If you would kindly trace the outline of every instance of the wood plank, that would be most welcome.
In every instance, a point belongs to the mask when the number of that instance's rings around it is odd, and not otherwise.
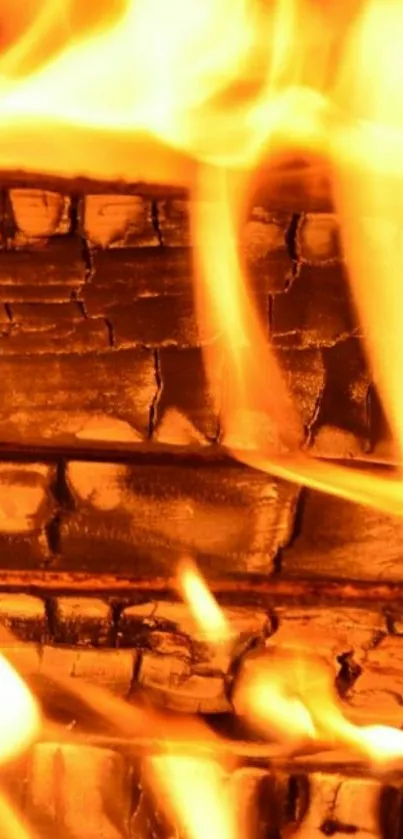
[[[139,195],[119,195],[115,193],[107,195],[88,194],[82,198],[81,227],[82,232],[89,244],[94,247],[146,247],[159,246],[160,243],[153,216],[153,202]]]
[[[61,525],[59,569],[88,571],[92,569],[95,557],[100,572],[133,573],[140,576],[167,572],[182,554],[193,553],[204,569],[211,569],[218,575],[221,571],[267,573],[271,570],[278,551],[290,538],[298,489],[294,487],[239,466],[230,467],[206,462],[204,470],[183,461],[173,469],[166,466],[140,465],[132,467],[122,465],[85,463],[69,461],[67,475],[69,493],[74,500],[74,511],[66,511]]]
[[[322,839],[323,835],[353,834],[359,839],[381,839],[382,832],[379,809],[379,796],[380,792],[379,783],[372,779],[344,779],[340,776],[334,777],[327,777],[320,773],[316,773],[309,776],[310,800],[308,810],[298,832],[299,839]]]
[[[358,334],[358,327],[344,269],[339,263],[322,266],[301,265],[287,293],[275,297],[273,302],[272,317],[272,332],[274,344],[280,347],[304,348],[309,347],[331,347],[344,340]]]
[[[58,192],[36,189],[10,189],[8,193],[9,207],[14,228],[13,235],[8,237],[8,244],[18,248],[25,247],[50,236],[61,235],[69,233],[71,229],[71,218],[70,214],[71,204],[69,197]],[[11,224],[9,230],[11,234]]]

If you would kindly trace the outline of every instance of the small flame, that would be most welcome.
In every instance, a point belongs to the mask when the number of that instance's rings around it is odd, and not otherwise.
[[[178,584],[184,598],[188,604],[192,615],[198,627],[201,628],[206,639],[213,643],[218,643],[230,641],[233,635],[230,625],[196,566],[188,560],[180,565],[178,573]]]

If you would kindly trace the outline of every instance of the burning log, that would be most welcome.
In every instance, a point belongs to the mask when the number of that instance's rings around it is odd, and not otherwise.
[[[103,685],[118,695],[135,699],[141,692],[163,707],[188,712],[221,713],[230,711],[229,698],[233,657],[255,643],[274,651],[292,648],[297,656],[321,655],[328,663],[338,690],[343,699],[345,714],[355,721],[402,725],[398,662],[402,655],[402,643],[397,614],[385,616],[379,607],[366,608],[309,606],[278,606],[269,612],[252,606],[240,608],[228,607],[223,611],[234,632],[230,647],[218,653],[196,627],[188,608],[180,603],[156,599],[130,606],[115,597],[113,604],[113,624],[110,603],[92,598],[62,597],[49,599],[45,602],[25,595],[3,595],[0,601],[0,622],[16,636],[16,644],[10,647],[7,639],[3,643],[4,651],[24,676],[31,676],[45,698],[55,696],[55,679],[67,684],[71,678]]]
[[[92,18],[59,20],[46,9],[0,62],[5,84],[0,97],[5,117],[0,152],[8,167],[21,165],[20,131],[27,128],[23,151],[31,168],[112,176],[119,164],[128,180],[145,174],[176,184],[174,192],[140,189],[113,202],[88,193],[64,195],[54,184],[48,193],[2,189],[0,280],[3,401],[0,410],[4,466],[0,471],[0,533],[5,545],[4,589],[19,589],[29,575],[32,597],[0,599],[4,652],[49,704],[59,689],[83,703],[106,728],[89,745],[74,713],[67,708],[68,726],[43,719],[46,742],[29,754],[21,807],[43,835],[120,837],[184,831],[189,838],[234,839],[239,822],[248,834],[251,800],[257,836],[281,836],[290,824],[303,836],[351,832],[394,839],[400,831],[400,801],[388,815],[378,810],[380,788],[368,772],[369,762],[402,768],[399,615],[393,593],[403,600],[398,567],[401,533],[390,513],[402,513],[401,483],[314,458],[402,460],[401,372],[391,362],[403,352],[394,220],[402,221],[401,206],[387,190],[391,173],[401,178],[399,111],[391,94],[390,62],[376,48],[378,26],[391,53],[400,48],[402,12],[392,3],[385,23],[377,2],[354,17],[332,12],[330,29],[321,9],[308,16],[283,4],[277,16],[262,7],[249,19],[240,8],[226,46],[228,15],[209,11],[198,23],[159,4],[161,31],[168,25],[163,57],[148,5],[129,3],[92,39]],[[342,233],[330,214],[296,216],[306,171],[289,202],[284,169],[272,195],[262,170],[247,214],[241,194],[268,142],[275,153],[288,135],[329,158],[337,170],[334,188]],[[150,708],[149,699],[167,708],[216,715],[232,709],[251,726],[261,724],[266,743],[237,742],[214,734],[203,721],[181,721]],[[195,633],[186,607],[165,599],[180,585],[174,571],[186,553],[214,578],[222,594],[260,595],[261,601],[223,611],[191,568],[180,577],[181,592],[200,631]],[[367,555],[344,554],[346,533],[365,547],[372,526],[389,544],[386,558],[367,574]],[[330,166],[313,171],[312,205],[326,210]],[[0,789],[0,817],[10,835],[26,830]],[[341,744],[352,758],[352,774],[366,774],[359,787],[328,752]],[[126,108],[125,58],[145,84]],[[332,610],[291,601],[329,588]],[[35,708],[34,699],[8,662],[0,658],[20,698]],[[19,753],[17,724],[9,734],[2,714],[4,754]],[[73,153],[55,160],[56,125]],[[42,35],[56,47],[38,74]],[[91,818],[82,823],[86,777],[91,778]],[[23,714],[31,744],[38,733],[39,718]],[[150,787],[159,805],[153,822],[143,792]],[[314,84],[305,64],[313,46],[318,47]],[[382,516],[349,506],[354,499],[385,510]],[[183,190],[192,189],[192,238]],[[349,501],[323,503],[318,487]],[[133,785],[135,749],[143,750],[141,767]],[[99,599],[70,595],[90,585]],[[50,132],[48,143],[37,143],[44,119]],[[369,237],[363,216],[381,220]],[[273,30],[274,48],[268,62],[266,35]],[[271,810],[261,815],[260,797],[266,792]],[[66,30],[78,37],[65,54]],[[241,66],[248,82],[234,92]],[[366,593],[372,606],[351,607]],[[269,760],[274,776],[261,770],[261,760]],[[391,447],[383,406],[397,447]],[[251,300],[244,284],[244,267],[250,278]],[[378,319],[391,326],[379,338]],[[128,135],[137,132],[137,156]],[[14,701],[5,705],[12,719]]]
[[[169,826],[161,801],[157,801],[139,761],[122,757],[116,750],[54,743],[37,745],[20,775],[19,789],[14,790],[13,802],[18,802],[28,822],[46,838],[57,828],[60,839],[79,837],[90,839],[100,834],[115,839],[127,838],[127,828],[130,823],[130,834],[146,839],[151,835],[163,839]],[[397,839],[400,796],[399,788],[384,791],[378,780],[346,777],[342,782],[339,776],[316,772],[305,777],[284,772],[275,775],[263,768],[242,767],[223,773],[224,791],[223,800],[231,802],[242,824],[258,839],[263,839],[268,829],[282,833],[291,830],[299,835],[322,835],[328,830],[335,834],[349,830],[379,837],[386,825],[388,839]],[[80,803],[83,799],[83,806],[90,811],[84,827]],[[383,804],[387,799],[395,805],[387,816]],[[87,789],[88,777],[92,779],[92,792]],[[50,788],[46,782],[51,776],[54,780]]]

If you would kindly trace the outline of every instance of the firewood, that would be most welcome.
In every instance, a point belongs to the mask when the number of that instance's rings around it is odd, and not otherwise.
[[[122,439],[121,428],[126,428],[126,439],[140,439],[148,437],[151,407],[157,392],[155,377],[155,361],[153,352],[143,349],[123,350],[118,353],[109,350],[109,342],[103,329],[102,343],[104,351],[73,355],[67,352],[60,355],[47,353],[31,356],[29,363],[25,354],[12,355],[2,358],[1,365],[3,408],[0,414],[0,428],[3,441],[41,440],[45,438],[58,442],[77,439],[90,439],[93,427],[95,439]]]
[[[110,604],[98,598],[85,598],[59,597],[54,601],[51,619],[51,626],[52,638],[56,644],[65,644],[71,646],[92,646],[96,647],[113,646],[113,614]]]
[[[50,489],[55,477],[55,469],[44,463],[21,464],[14,462],[0,464],[0,564],[3,568],[12,566],[18,556],[21,566],[25,568],[34,567],[49,558],[48,527],[53,519],[56,505]]]
[[[334,580],[323,577],[291,577],[281,574],[271,576],[246,574],[228,574],[209,578],[209,587],[221,603],[231,603],[238,606],[258,605],[264,608],[280,603],[319,604],[333,606],[342,604],[362,607],[374,604],[381,604],[391,618],[400,610],[403,599],[403,585],[398,582],[383,582],[360,580]],[[12,591],[25,592],[30,586],[43,596],[54,596],[61,592],[83,596],[128,597],[133,598],[148,596],[172,597],[176,591],[177,579],[169,575],[161,576],[136,577],[132,574],[103,573],[94,575],[89,572],[52,569],[30,570],[0,569],[0,588],[6,592]]]
[[[351,297],[343,267],[339,263],[322,266],[312,265],[301,265],[287,294],[275,296],[273,303],[272,318],[272,333],[275,346],[303,348],[308,346],[319,347],[332,346],[358,333],[357,321],[352,308]]]
[[[97,684],[123,698],[128,697],[132,685],[137,653],[131,650],[103,649],[95,649],[76,647],[58,647],[47,644],[41,646],[29,643],[10,645],[7,638],[7,643],[2,645],[2,651],[16,669],[31,683],[34,692],[38,692],[44,701],[52,708],[52,703],[56,698],[58,703],[62,702],[68,714],[70,707],[68,687],[70,679]],[[0,628],[0,645],[1,643],[1,626]]]
[[[19,594],[4,593],[0,595],[0,642],[2,635],[2,627],[11,632],[16,639],[26,642],[43,643],[48,639],[51,633],[48,624],[48,617],[46,613],[45,604],[44,600],[28,595],[19,593]]]
[[[267,615],[263,610],[251,609],[225,609],[225,614],[234,632],[234,640],[231,648],[217,650],[209,644],[192,619],[188,609],[184,604],[156,601],[124,609],[119,622],[118,637],[120,645],[133,645],[142,653],[137,669],[135,685],[156,703],[172,710],[190,713],[221,713],[230,710],[225,684],[226,675],[230,668],[232,652],[236,645],[252,638],[264,638],[270,626]]]
[[[339,229],[335,213],[303,213],[299,219],[296,232],[295,247],[298,260],[303,263],[315,265],[327,265],[334,264],[340,261],[342,257],[342,252]]]
[[[129,160],[141,161],[141,154],[147,161],[154,152],[155,156],[152,170],[145,172],[138,171],[138,177],[128,182],[117,176],[108,180],[102,178],[101,172],[97,170],[97,155],[94,159],[94,142],[82,144],[84,155],[86,147],[90,148],[87,170],[94,176],[78,177],[69,170],[64,177],[51,174],[43,175],[45,161],[41,160],[34,173],[16,167],[12,170],[1,170],[1,182],[17,188],[40,188],[68,194],[138,194],[146,196],[183,199],[194,179],[196,170],[195,163],[185,156],[163,148],[150,138],[138,140],[138,151],[133,150],[133,141],[130,137]],[[269,209],[277,211],[299,212],[328,211],[333,205],[330,185],[331,171],[329,165],[323,160],[290,154],[287,158],[284,153],[275,163],[271,154],[269,163],[258,168],[252,179],[252,190],[256,201]],[[121,142],[120,160],[126,145]],[[101,154],[101,144],[97,142],[98,153]],[[39,143],[37,138],[32,137],[32,143]],[[154,183],[150,183],[150,175],[154,175]]]
[[[111,383],[118,376],[131,381],[133,368],[131,352],[150,347],[155,365],[155,378],[162,377],[149,402],[152,438],[175,445],[216,440],[220,420],[213,408],[212,386],[206,386],[200,354],[192,352],[214,335],[197,327],[192,290],[193,267],[189,235],[189,200],[185,198],[152,199],[128,193],[83,196],[77,208],[77,195],[65,203],[62,193],[44,193],[30,189],[13,189],[7,205],[12,203],[13,219],[4,218],[7,235],[8,248],[0,252],[0,297],[5,305],[0,313],[3,348],[3,377],[6,389],[4,425],[0,416],[3,438],[10,441],[23,437],[34,442],[39,434],[49,441],[75,437],[80,414],[88,414],[85,425],[97,419],[87,404],[88,381],[81,373],[94,360],[105,365]],[[318,456],[359,457],[375,442],[379,452],[384,433],[375,428],[376,403],[367,396],[373,389],[370,373],[364,361],[338,244],[337,222],[331,213],[305,213],[299,220],[291,214],[269,211],[262,203],[253,203],[240,236],[240,244],[265,329],[271,334],[307,431],[307,440]],[[28,426],[22,406],[26,403],[28,357],[38,389],[29,388],[29,402],[36,405]],[[138,433],[140,425],[120,410],[121,401],[114,397],[113,422],[127,422]],[[64,399],[71,408],[56,436],[54,401],[63,408]],[[41,229],[32,228],[32,207],[42,206]],[[131,383],[130,407],[144,398],[142,386],[134,398]],[[188,394],[182,400],[181,379]],[[57,220],[63,206],[63,224]],[[160,399],[162,415],[157,414]]]
[[[3,356],[29,357],[34,355],[70,355],[76,353],[79,357],[109,348],[110,342],[110,330],[104,319],[86,319],[78,303],[74,302],[67,303],[15,303],[9,309],[11,320],[2,330],[3,344]],[[54,364],[58,358],[53,358]]]
[[[15,595],[2,598],[0,618],[2,623],[17,636],[16,642],[10,645],[9,635],[2,642],[3,651],[24,676],[46,678],[45,687],[34,680],[34,685],[49,702],[52,697],[51,684],[61,682],[61,694],[72,677],[102,685],[123,697],[145,695],[164,708],[189,713],[221,713],[230,711],[230,684],[228,680],[234,655],[245,655],[252,640],[267,654],[261,665],[267,667],[267,655],[288,651],[296,660],[321,656],[331,668],[345,715],[357,724],[372,723],[402,726],[400,662],[403,654],[402,637],[378,607],[367,608],[278,605],[270,621],[266,611],[255,606],[223,609],[235,634],[232,647],[216,650],[196,627],[185,604],[155,599],[128,607],[121,599],[121,607],[117,612],[114,641],[119,648],[111,649],[110,615],[107,603],[86,598],[56,598],[53,610],[46,618],[42,601]]]

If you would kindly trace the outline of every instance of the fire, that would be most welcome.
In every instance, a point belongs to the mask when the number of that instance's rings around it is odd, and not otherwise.
[[[29,690],[21,678],[4,657],[0,655],[0,765],[18,755],[31,744],[38,734],[40,726],[40,720],[38,708]]]
[[[402,109],[397,95],[403,14],[399,0],[358,0],[346,8],[309,0],[280,0],[266,4],[259,0],[209,0],[196,6],[181,0],[116,0],[111,5],[103,2],[94,16],[92,2],[45,0],[20,1],[11,16],[8,2],[3,8],[5,24],[0,64],[1,166],[52,172],[169,181],[191,187],[194,199],[193,222],[200,325],[211,319],[220,340],[206,349],[206,367],[212,379],[219,345],[227,356],[227,391],[219,405],[225,443],[236,457],[264,471],[399,514],[403,512],[402,481],[388,476],[368,480],[368,474],[320,464],[300,452],[303,430],[280,369],[252,304],[238,250],[238,230],[247,206],[250,175],[262,159],[298,144],[328,156],[335,171],[335,192],[352,287],[364,331],[368,355],[400,452],[403,448],[403,408],[401,404],[400,371],[403,358],[403,325],[399,302],[399,250],[400,200],[390,175],[401,176]],[[369,247],[367,217],[376,216],[378,239]],[[68,159],[60,151],[68,143]],[[389,328],[378,330],[380,318]],[[24,131],[28,141],[20,146]]]
[[[190,604],[197,625],[202,628],[206,638],[214,643],[231,641],[233,634],[228,621],[193,563],[185,560],[180,566],[178,575],[179,587],[185,600]]]
[[[211,319],[219,340],[205,350],[206,370],[213,383],[217,348],[226,355],[226,392],[217,399],[225,445],[236,457],[257,469],[403,515],[403,484],[400,475],[378,477],[321,463],[302,453],[303,428],[250,296],[238,246],[238,232],[247,208],[252,174],[262,160],[296,145],[328,156],[334,171],[334,189],[351,286],[365,336],[367,354],[403,461],[403,316],[400,301],[400,265],[403,206],[395,180],[403,177],[403,107],[401,103],[403,8],[398,0],[360,0],[347,4],[322,4],[314,0],[204,0],[198,4],[179,0],[101,0],[94,13],[94,0],[4,0],[1,8],[0,81],[0,166],[58,174],[168,182],[192,189],[198,319],[202,327]],[[403,733],[383,726],[357,726],[350,722],[334,688],[332,672],[320,658],[302,659],[297,650],[277,651],[269,639],[265,652],[244,661],[233,695],[234,710],[289,751],[301,744],[345,745],[375,762],[403,758]],[[88,689],[88,697],[130,737],[140,723],[157,727],[166,740],[164,754],[149,759],[149,775],[169,810],[173,808],[189,838],[236,839],[238,830],[225,798],[221,763],[175,753],[164,722],[150,712],[133,713],[116,706],[114,699]],[[0,657],[3,700],[0,718],[0,763],[19,753],[37,735],[40,714],[29,692],[9,664]],[[210,644],[231,641],[231,627],[193,565],[181,568],[179,587]],[[376,219],[377,239],[370,242],[368,219]]]
[[[275,640],[267,639],[265,648],[252,652],[245,656],[235,683],[232,700],[235,712],[250,723],[259,734],[280,744],[288,754],[314,746],[319,749],[345,747],[351,752],[363,756],[373,764],[386,765],[403,759],[403,732],[393,727],[378,725],[357,726],[348,719],[347,711],[337,694],[334,682],[334,674],[329,664],[318,655],[302,655],[297,646],[297,638],[295,647],[276,648]],[[214,624],[200,607],[198,588],[183,588],[190,609],[202,628],[209,631],[213,639]],[[199,587],[203,592],[205,584],[200,575]]]
[[[213,839],[238,839],[239,834],[235,813],[225,795],[225,772],[218,762],[186,756],[166,755],[150,759],[150,776],[159,795],[174,820],[179,820],[188,839],[203,839],[207,836]]]
[[[38,736],[40,728],[40,716],[38,707],[28,688],[14,669],[4,657],[0,654],[0,766],[17,757],[31,745]],[[32,839],[32,835],[25,826],[4,793],[0,790],[0,820],[4,836],[14,839]]]

